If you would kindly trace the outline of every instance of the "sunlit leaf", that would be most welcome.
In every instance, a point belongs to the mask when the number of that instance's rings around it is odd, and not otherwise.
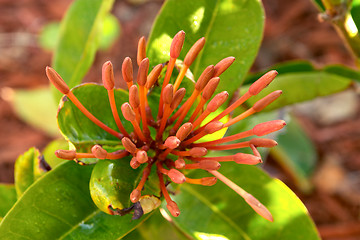
[[[127,234],[148,217],[152,214],[151,213],[146,215],[140,220],[131,221],[131,215],[121,216],[113,216],[105,214],[96,208],[92,201],[89,191],[89,180],[93,166],[82,166],[78,165],[73,162],[66,162],[51,171],[35,183],[26,191],[3,220],[0,225],[0,239],[28,239],[30,235],[32,239],[119,239]]]
[[[184,184],[174,198],[181,210],[180,216],[176,218],[172,218],[177,227],[195,239],[262,239],[266,240],[271,239],[283,240],[292,239],[319,239],[316,229],[304,206],[294,193],[281,182],[271,178],[258,168],[253,166],[243,165],[237,165],[234,163],[227,163],[222,165],[219,171],[240,186],[257,198],[269,209],[273,216],[275,222],[270,222],[257,215],[245,202],[242,198],[230,189],[220,182],[211,187],[190,185]],[[193,172],[190,177],[199,177],[199,173]]]
[[[16,192],[14,185],[8,184],[0,184],[0,222],[1,220],[11,208],[15,203],[17,199]]]
[[[197,0],[198,1],[186,0],[179,1],[173,0],[167,0],[156,20],[149,39],[148,48],[148,54],[151,64],[155,64],[168,61],[169,59],[169,50],[172,38],[179,30],[184,30],[186,34],[184,46],[179,59],[184,59],[186,53],[197,40],[202,37],[206,37],[206,43],[202,53],[198,57],[190,68],[197,80],[201,73],[208,65],[215,64],[222,59],[229,56],[235,56],[237,59],[233,64],[221,77],[221,83],[216,92],[226,90],[231,94],[240,86],[256,55],[262,38],[262,34],[264,23],[264,15],[262,6],[260,1],[250,0],[251,1],[239,0],[234,1],[228,0],[219,0],[215,1]]]
[[[42,130],[48,134],[54,136],[58,136],[59,133],[56,122],[56,105],[53,100],[53,97],[50,90],[48,86],[30,90],[23,90],[7,89],[8,99],[14,108],[17,115],[23,120],[27,123],[36,128]]]
[[[69,86],[73,87],[79,84],[91,65],[94,59],[95,53],[98,47],[98,36],[101,31],[102,21],[113,5],[114,0],[77,0],[72,3],[61,23],[58,42],[53,61],[53,67],[62,77]],[[61,95],[58,91],[54,89],[54,92],[56,99],[60,99]]]
[[[43,156],[40,154],[39,150],[33,147],[23,154],[18,157],[15,163],[15,186],[18,198],[26,191],[26,189],[30,186],[39,178],[45,174],[50,168],[44,160]]]

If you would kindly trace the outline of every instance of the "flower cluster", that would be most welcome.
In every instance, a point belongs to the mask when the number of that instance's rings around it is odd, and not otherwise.
[[[173,84],[169,83],[175,64],[184,43],[185,33],[180,30],[173,39],[170,50],[170,60],[166,65],[160,64],[156,66],[148,73],[150,59],[146,58],[145,37],[141,38],[138,45],[137,63],[139,67],[135,85],[133,78],[133,66],[130,58],[125,58],[122,65],[122,74],[129,91],[129,102],[122,103],[121,108],[122,116],[119,115],[114,95],[114,80],[113,67],[110,61],[104,63],[102,70],[103,85],[107,89],[111,110],[118,129],[111,129],[98,119],[83,106],[59,75],[50,67],[45,68],[47,76],[54,86],[65,95],[93,122],[107,132],[117,137],[125,149],[114,152],[108,152],[101,145],[95,144],[89,153],[80,153],[73,150],[57,150],[56,155],[60,158],[77,161],[82,158],[113,159],[121,159],[129,155],[133,156],[130,162],[131,168],[137,168],[142,164],[147,164],[143,171],[141,180],[129,197],[132,203],[137,203],[142,195],[142,190],[154,166],[156,170],[162,195],[166,201],[169,212],[175,217],[179,216],[180,211],[176,203],[171,199],[165,183],[168,179],[177,184],[189,183],[210,186],[215,184],[218,179],[223,182],[239,194],[255,211],[266,219],[272,221],[271,213],[255,198],[224,176],[218,170],[221,162],[233,161],[239,164],[247,164],[254,165],[262,162],[258,147],[272,147],[278,144],[274,140],[263,138],[256,138],[238,143],[229,144],[229,142],[252,136],[262,136],[281,129],[285,126],[285,122],[281,120],[270,121],[259,124],[250,130],[212,141],[198,142],[202,137],[228,127],[253,114],[262,110],[281,95],[282,91],[275,91],[255,103],[252,107],[235,117],[231,117],[224,123],[220,121],[252,96],[256,95],[269,84],[277,74],[276,70],[267,73],[251,85],[248,91],[219,114],[207,123],[203,124],[204,119],[217,110],[228,100],[229,95],[225,90],[213,96],[220,81],[219,76],[235,61],[234,57],[225,58],[215,65],[207,66],[195,83],[194,90],[189,98],[184,100],[186,89],[181,87],[181,83],[186,73],[205,44],[205,38],[199,39],[191,48],[186,55],[179,73]],[[164,65],[166,69],[161,88],[161,94],[158,106],[150,106],[147,97],[151,89],[160,78]],[[206,157],[209,150],[218,151],[244,148],[250,147],[253,154],[238,153],[230,156]],[[183,173],[183,169],[203,169],[212,175],[199,179],[188,178]],[[122,117],[131,123],[134,131],[125,128],[121,121]],[[155,108],[159,108],[157,116],[153,116],[152,112]],[[157,134],[151,134],[149,127],[155,129]]]

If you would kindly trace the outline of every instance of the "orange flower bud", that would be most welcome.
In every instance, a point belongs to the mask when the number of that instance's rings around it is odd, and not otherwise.
[[[181,50],[182,49],[185,38],[185,32],[182,30],[175,35],[172,41],[170,49],[170,54],[171,58],[178,58],[180,54]]]
[[[205,44],[205,37],[201,38],[194,44],[186,55],[184,60],[184,64],[188,66],[190,66],[194,61],[198,55],[200,51],[201,51]]]
[[[279,130],[283,128],[286,124],[285,121],[281,120],[272,120],[274,121],[270,121],[258,124],[253,128],[253,131],[254,135],[259,136],[263,136]]]
[[[223,59],[215,65],[214,77],[216,77],[220,76],[223,72],[229,68],[231,64],[235,61],[235,57],[228,57]]]
[[[62,93],[64,94],[68,94],[70,90],[66,83],[65,82],[57,72],[52,68],[48,66],[46,68],[46,74],[51,83]]]
[[[91,150],[95,157],[100,159],[104,159],[106,158],[108,153],[106,153],[108,152],[99,145],[94,145],[91,149]]]
[[[114,88],[114,83],[115,85],[114,79],[113,66],[111,62],[109,61],[108,61],[104,63],[102,69],[102,79],[104,87],[108,90],[110,90]]]
[[[251,95],[256,95],[259,93],[266,87],[274,80],[278,73],[276,70],[272,70],[268,72],[261,77],[251,85],[248,91]]]

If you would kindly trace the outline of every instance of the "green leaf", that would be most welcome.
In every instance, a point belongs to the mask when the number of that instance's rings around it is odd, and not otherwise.
[[[58,140],[51,141],[45,148],[42,152],[45,160],[50,166],[52,169],[56,167],[63,162],[67,160],[60,159],[55,156],[55,151],[60,149],[67,150],[69,149],[69,144],[66,140],[62,139],[56,139]]]
[[[113,5],[114,0],[76,0],[70,7],[61,23],[58,42],[53,61],[53,67],[62,77],[69,86],[70,88],[79,84],[91,65],[94,59],[95,53],[98,47],[98,36],[101,31],[102,22],[104,18]],[[60,99],[61,95],[58,91],[54,89],[55,99]]]
[[[258,215],[247,205],[243,199],[230,189],[220,182],[211,187],[190,185],[184,184],[174,199],[178,203],[181,213],[179,217],[172,219],[177,226],[183,231],[195,239],[211,239],[211,237],[218,239],[248,239],[265,240],[269,239],[286,240],[291,239],[295,240],[306,239],[312,240],[319,239],[316,229],[304,206],[294,193],[279,180],[271,178],[258,168],[254,166],[242,165],[237,165],[233,163],[222,164],[220,172],[227,177],[250,193],[266,206],[270,211],[274,218],[274,222],[269,222]],[[199,177],[199,173],[193,172],[190,177]]]
[[[40,153],[38,149],[32,147],[26,152],[18,157],[15,163],[15,186],[18,198],[24,193],[29,186],[33,184],[36,180],[42,176],[49,170],[47,165],[43,157]]]
[[[101,32],[101,34],[99,34],[99,48],[103,50],[108,50],[119,36],[120,36],[121,30],[120,25],[117,19],[114,15],[108,14],[104,19],[102,23]]]
[[[294,183],[304,192],[309,192],[311,189],[311,185],[310,178],[315,169],[317,161],[317,155],[315,147],[309,138],[304,132],[302,128],[294,117],[292,117],[287,121],[287,125],[284,132],[280,133],[278,136],[277,141],[279,145],[271,149],[270,153],[275,160],[284,168],[286,169],[286,172],[290,173],[294,180]]]
[[[123,239],[126,240],[140,240],[138,239],[147,240],[169,240],[167,239],[176,240],[188,240],[189,238],[187,237],[176,228],[173,223],[170,222],[163,218],[159,211],[156,211],[151,217]]]
[[[183,30],[186,32],[186,36],[182,52],[179,59],[183,59],[190,48],[199,38],[205,37],[207,41],[203,50],[190,68],[196,80],[202,72],[208,65],[215,64],[222,59],[229,56],[235,56],[237,59],[233,64],[222,76],[217,92],[226,90],[231,94],[240,86],[256,55],[261,42],[264,23],[264,12],[260,1],[252,0],[219,0],[213,1],[199,0],[195,1],[191,0],[168,0],[164,4],[157,18],[150,34],[148,46],[148,54],[151,64],[156,64],[169,61],[169,50],[172,38],[178,31]]]
[[[41,47],[46,50],[52,50],[56,48],[57,44],[58,37],[59,33],[60,26],[59,22],[52,22],[47,24],[42,28],[42,29],[40,33],[39,38],[38,40]]]
[[[0,222],[1,220],[11,208],[15,203],[17,199],[16,192],[14,185],[6,184],[0,184]]]
[[[131,215],[121,216],[113,216],[105,214],[96,208],[92,201],[89,191],[89,180],[93,166],[80,166],[71,161],[60,165],[33,184],[22,196],[3,220],[0,225],[0,239],[29,239],[29,235],[33,239],[119,239],[127,234],[151,214],[146,215],[140,220],[131,221]]]
[[[360,29],[360,0],[353,0],[352,3],[351,14],[354,21],[358,30]]]
[[[9,95],[8,99],[12,105],[17,115],[23,120],[32,126],[36,128],[44,131],[52,136],[59,136],[59,133],[56,122],[56,105],[51,94],[49,87],[48,86],[30,90],[21,90],[9,89]]]
[[[304,72],[300,73],[290,73],[278,75],[274,81],[266,88],[262,92],[246,101],[251,106],[257,101],[271,92],[278,90],[282,90],[283,94],[274,102],[264,109],[267,111],[283,107],[292,104],[314,99],[314,98],[328,95],[342,91],[349,87],[353,82],[347,78],[337,75],[325,72]],[[243,94],[249,89],[249,85],[242,87],[240,92]]]
[[[120,140],[96,125],[90,120],[70,101],[65,96],[61,102],[58,114],[58,124],[61,131],[68,141],[69,139],[76,147],[93,145],[95,144],[116,145],[120,144]],[[87,83],[72,89],[74,94],[85,107],[96,117],[105,124],[111,128],[118,131],[116,124],[113,117],[106,89],[100,85]],[[124,102],[128,102],[128,92],[119,89],[115,91],[115,99],[122,122],[125,128],[130,132],[132,131],[132,124],[122,116],[121,110],[121,106]]]

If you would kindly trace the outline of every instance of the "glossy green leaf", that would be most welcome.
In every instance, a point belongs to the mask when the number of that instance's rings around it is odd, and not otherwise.
[[[235,56],[237,59],[229,69],[222,75],[222,79],[217,91],[227,90],[231,94],[240,86],[251,65],[254,60],[262,38],[262,34],[264,23],[264,12],[260,1],[254,0],[219,0],[213,1],[199,0],[195,1],[191,0],[167,0],[163,6],[156,20],[149,38],[148,49],[148,54],[151,64],[155,64],[168,61],[169,59],[169,50],[172,38],[178,31],[183,30],[186,32],[185,42],[179,59],[184,59],[186,53],[195,42],[201,37],[205,37],[207,41],[203,50],[190,68],[197,80],[201,73],[208,65],[215,64],[222,59],[229,56]]]
[[[269,70],[277,70],[280,76],[284,74],[291,73],[295,73],[316,72],[318,73],[323,72],[329,73],[343,77],[350,79],[348,80],[360,81],[360,72],[356,70],[350,68],[343,65],[336,64],[334,65],[328,65],[323,68],[319,69],[315,68],[311,62],[303,60],[299,61],[290,61],[283,63],[272,65],[268,70],[259,72],[254,74],[248,74],[245,79],[244,84],[249,84],[254,82],[258,79]]]
[[[59,136],[59,133],[56,122],[56,105],[51,94],[50,88],[49,90],[48,86],[30,90],[19,90],[11,89],[9,93],[9,98],[8,98],[15,110],[15,111],[20,118],[35,128],[40,129],[52,136]]]
[[[351,14],[354,21],[358,30],[360,29],[360,0],[353,0],[352,3]]]
[[[315,147],[309,138],[304,132],[302,128],[294,117],[287,120],[287,125],[284,131],[278,135],[277,141],[279,145],[271,149],[270,153],[275,160],[286,170],[286,172],[290,173],[294,179],[295,184],[304,192],[309,192],[311,189],[311,185],[310,178],[315,169],[317,161],[317,155]]]
[[[29,188],[18,201],[0,224],[0,239],[29,239],[29,235],[33,239],[119,239],[127,234],[150,215],[149,213],[139,220],[131,221],[131,215],[121,216],[113,216],[105,214],[96,208],[92,201],[89,191],[89,180],[93,166],[82,166],[78,165],[73,162],[66,162],[53,170],[40,179]]]
[[[160,211],[156,211],[152,216],[132,232],[125,237],[124,240],[140,240],[138,239],[147,240],[169,240],[167,239],[176,240],[188,240],[189,238],[187,237],[174,226],[174,224],[165,219],[160,213]]]
[[[0,184],[0,222],[1,220],[11,208],[15,203],[17,199],[16,191],[14,185],[8,184]]]
[[[68,150],[69,148],[69,144],[66,140],[62,139],[56,139],[58,140],[51,141],[45,148],[42,152],[43,155],[45,160],[50,166],[52,169],[56,167],[63,162],[67,160],[60,159],[55,156],[55,151],[59,149]]]
[[[72,142],[76,147],[80,147],[82,145],[93,145],[97,143],[108,145],[116,145],[120,144],[120,140],[96,125],[90,120],[70,101],[65,96],[60,105],[58,116],[58,119],[59,128],[66,138]],[[97,118],[112,129],[119,131],[117,127],[111,111],[110,105],[106,89],[103,86],[89,83],[74,88],[72,91],[82,104]],[[128,133],[132,131],[132,125],[122,115],[121,110],[121,106],[124,102],[128,102],[128,92],[119,89],[115,91],[115,99],[119,114],[125,129],[129,129]]]
[[[349,87],[353,82],[347,78],[337,75],[325,72],[304,72],[302,73],[286,74],[278,75],[272,83],[259,94],[249,99],[247,103],[251,106],[259,99],[276,90],[282,90],[283,94],[274,102],[264,109],[267,111],[283,107],[292,104],[314,99],[314,98],[328,95],[342,91]],[[248,85],[241,88],[241,93],[245,93],[249,87]]]
[[[38,149],[32,147],[26,152],[18,157],[15,163],[15,186],[18,198],[20,197],[30,185],[32,185],[36,180],[42,176],[49,170],[48,166],[43,157],[40,153]]]
[[[53,61],[53,67],[62,77],[69,86],[73,87],[79,84],[90,67],[94,59],[95,53],[98,47],[98,36],[101,31],[102,21],[113,5],[114,0],[77,0],[73,2],[61,23],[58,42]],[[61,95],[58,91],[54,89],[54,93],[57,99],[60,99]]]
[[[244,200],[229,188],[220,182],[211,187],[189,185],[185,184],[180,188],[180,192],[173,198],[178,204],[181,211],[180,217],[172,218],[177,227],[196,239],[262,239],[266,240],[270,239],[285,240],[291,239],[295,240],[306,239],[310,240],[319,239],[316,229],[304,206],[294,193],[279,180],[271,178],[256,166],[240,165],[233,163],[224,163],[219,171],[224,175],[253,195],[269,209],[273,216],[275,222],[269,222],[258,215],[246,204]],[[199,177],[199,173],[193,172],[191,177]],[[201,176],[205,176],[202,172]]]

